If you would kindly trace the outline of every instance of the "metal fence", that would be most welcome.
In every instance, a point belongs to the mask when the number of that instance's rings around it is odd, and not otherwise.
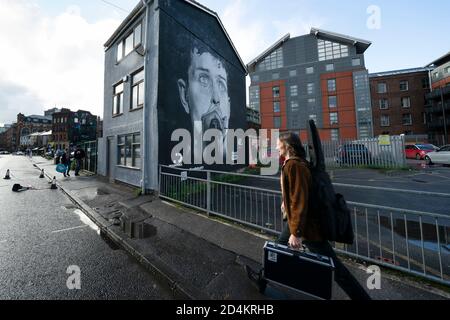
[[[331,168],[348,167],[361,167],[392,168],[398,168],[406,166],[405,141],[403,136],[391,136],[385,141],[381,142],[379,138],[356,140],[326,141],[322,142],[327,167]]]
[[[426,278],[450,286],[450,249],[448,235],[450,224],[450,216],[350,202],[355,234],[355,243],[351,246],[334,244],[338,252],[373,263]],[[223,218],[274,236],[278,235],[282,230],[283,224],[281,212],[281,195],[278,178],[214,171],[200,171],[160,166],[160,197],[201,211],[205,213]]]
[[[97,172],[97,163],[98,159],[97,146],[97,141],[92,141],[88,142],[85,142],[80,144],[82,149],[85,151],[86,156],[83,160],[83,162],[82,169],[91,173],[96,174]]]

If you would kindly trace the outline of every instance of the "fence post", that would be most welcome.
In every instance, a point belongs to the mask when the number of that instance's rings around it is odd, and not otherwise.
[[[207,171],[207,215],[210,216],[211,208],[211,172],[209,171]]]

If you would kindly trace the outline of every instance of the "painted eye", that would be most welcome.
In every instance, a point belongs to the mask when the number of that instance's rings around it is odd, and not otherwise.
[[[219,90],[223,93],[227,91],[227,87],[225,83],[223,81],[219,81],[218,86],[219,86]]]
[[[199,81],[202,85],[206,87],[210,85],[210,80],[209,76],[208,76],[204,74],[202,74],[201,76],[200,74]]]

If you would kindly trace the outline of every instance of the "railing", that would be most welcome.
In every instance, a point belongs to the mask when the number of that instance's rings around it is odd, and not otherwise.
[[[450,286],[450,251],[448,233],[450,226],[450,216],[350,202],[355,235],[355,242],[352,246],[335,244],[336,251],[359,259],[429,279]],[[214,171],[198,171],[164,166],[160,166],[160,197],[201,211],[207,214],[223,218],[274,236],[280,235],[283,225],[281,210],[281,195],[278,178]],[[445,197],[450,195],[438,194]]]
[[[375,138],[358,140],[326,141],[322,142],[326,164],[328,168],[351,167],[369,167],[384,168],[388,169],[393,168],[398,168],[406,166],[405,141],[403,136],[389,136],[389,144],[381,144],[379,139]]]

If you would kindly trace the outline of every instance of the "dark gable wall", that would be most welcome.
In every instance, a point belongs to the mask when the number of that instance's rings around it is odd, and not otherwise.
[[[193,42],[199,42],[203,45],[213,54],[220,57],[224,63],[228,74],[228,91],[231,101],[230,128],[236,128],[247,129],[246,114],[245,108],[246,104],[245,71],[240,62],[216,18],[205,12],[181,0],[160,1],[160,6],[159,83],[158,106],[159,128],[159,156],[161,164],[172,164],[171,157],[171,150],[176,143],[170,143],[172,131],[179,128],[191,129],[190,117],[185,112],[181,103],[177,83],[178,79],[187,79],[188,69],[190,61],[190,49]]]

